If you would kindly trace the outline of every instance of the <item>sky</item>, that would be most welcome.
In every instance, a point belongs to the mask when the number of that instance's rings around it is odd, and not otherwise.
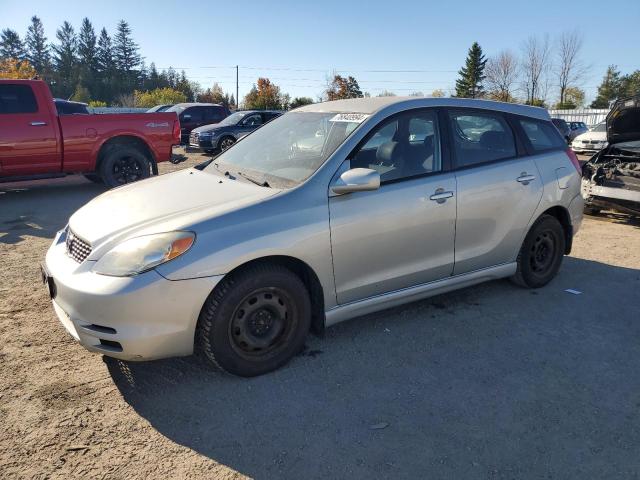
[[[385,89],[402,96],[418,90],[429,95],[434,89],[451,90],[471,44],[477,40],[488,57],[506,48],[517,54],[528,36],[548,34],[552,41],[564,31],[579,30],[583,36],[582,61],[590,66],[589,73],[579,84],[592,100],[608,64],[616,64],[624,74],[640,68],[637,29],[640,19],[640,0],[622,0],[565,2],[541,0],[522,2],[515,0],[454,1],[403,0],[335,1],[331,0],[265,1],[250,0],[181,2],[165,0],[93,1],[0,0],[0,29],[13,28],[23,37],[33,14],[42,19],[47,37],[53,42],[56,30],[66,19],[78,30],[83,17],[89,17],[98,33],[103,26],[112,34],[120,18],[128,21],[147,64],[154,62],[159,69],[172,66],[206,88],[217,82],[227,91],[235,93],[235,66],[239,65],[239,90],[242,98],[260,76],[269,78],[292,96],[308,96],[316,99],[321,93],[331,72],[355,76],[363,91],[376,95]],[[557,94],[552,84],[548,100],[555,101]]]

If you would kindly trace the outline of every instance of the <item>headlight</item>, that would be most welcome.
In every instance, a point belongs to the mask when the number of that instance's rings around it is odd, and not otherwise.
[[[212,136],[212,132],[202,132],[198,134],[200,138],[204,137],[208,137]]]
[[[98,260],[93,268],[94,272],[105,275],[118,276],[129,276],[142,273],[179,256],[189,250],[195,241],[195,233],[178,231],[136,237],[125,241],[117,245]]]

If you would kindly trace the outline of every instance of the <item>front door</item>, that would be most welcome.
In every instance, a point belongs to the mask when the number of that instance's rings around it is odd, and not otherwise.
[[[436,111],[427,109],[397,116],[385,121],[373,129],[364,145],[349,157],[349,168],[373,168],[381,174],[381,187],[377,190],[329,197],[331,238],[337,298],[339,305],[392,291],[448,277],[453,271],[456,206],[456,183],[454,173],[443,171],[443,158]]]
[[[61,151],[57,131],[57,117],[53,116],[52,109],[37,101],[31,86],[27,84],[19,84],[3,83],[0,87],[0,176],[41,174],[61,171]]]

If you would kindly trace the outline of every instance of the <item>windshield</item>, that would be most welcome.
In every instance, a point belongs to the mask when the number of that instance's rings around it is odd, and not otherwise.
[[[224,126],[235,125],[240,121],[241,121],[243,117],[247,115],[248,112],[236,112],[226,117],[226,118],[219,122],[218,126]]]
[[[604,123],[597,124],[592,130],[594,132],[605,132],[606,130],[606,123],[602,122]]]
[[[235,172],[244,177],[250,177],[262,185],[283,188],[295,186],[310,177],[344,141],[367,116],[362,114],[303,112],[290,112],[277,118],[261,127],[216,158],[205,170],[211,173],[216,169],[231,173]]]

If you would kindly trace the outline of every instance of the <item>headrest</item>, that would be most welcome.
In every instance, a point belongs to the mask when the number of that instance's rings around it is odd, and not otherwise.
[[[485,131],[480,137],[479,142],[481,146],[487,149],[494,150],[500,150],[509,149],[509,144],[508,137],[506,132],[494,131]]]
[[[376,153],[376,160],[381,164],[393,165],[396,161],[399,156],[401,156],[400,149],[400,145],[398,142],[390,141],[382,144],[378,146]]]

